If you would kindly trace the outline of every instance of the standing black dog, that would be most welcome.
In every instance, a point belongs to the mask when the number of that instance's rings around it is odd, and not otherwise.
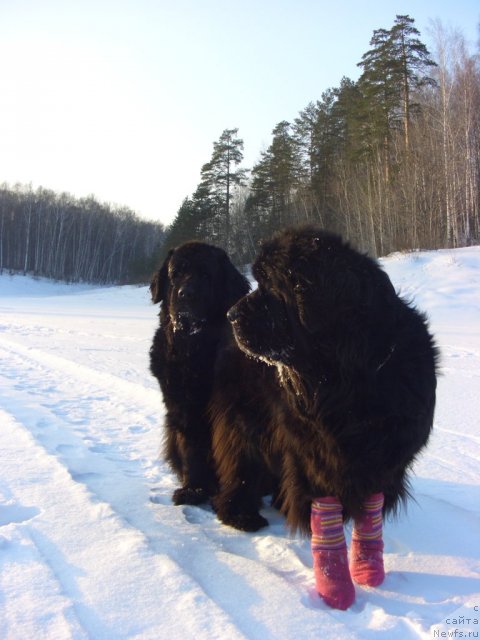
[[[276,398],[270,391],[259,408],[271,407],[270,419],[278,424],[283,442],[282,507],[291,528],[314,534],[312,540],[318,591],[329,605],[345,610],[354,600],[354,590],[349,573],[342,519],[354,518],[351,576],[359,583],[374,586],[384,580],[381,529],[382,511],[393,510],[408,494],[408,471],[419,451],[426,445],[433,423],[435,401],[437,353],[423,315],[398,297],[389,279],[374,260],[352,249],[337,236],[311,226],[287,230],[265,243],[252,269],[259,288],[239,301],[229,312],[238,345],[244,352],[276,368],[278,383]]]
[[[291,448],[299,469],[291,468],[284,489],[290,525],[309,533],[310,501],[321,493],[341,496],[346,518],[356,515],[365,496],[380,488],[385,492],[385,508],[392,511],[407,494],[406,471],[428,439],[432,427],[435,402],[437,352],[423,316],[398,297],[388,277],[374,260],[357,252],[337,236],[311,226],[287,230],[265,243],[253,267],[258,289],[239,301],[228,314],[240,349],[252,356],[277,368],[279,395],[272,402],[284,401],[297,420],[285,426],[290,435]]]
[[[218,355],[226,343],[232,343],[231,328],[226,318],[227,310],[250,290],[249,283],[233,265],[224,251],[208,244],[192,241],[170,251],[162,266],[153,278],[150,288],[153,303],[162,302],[160,314],[160,326],[156,332],[150,352],[150,368],[160,385],[167,411],[164,456],[182,483],[172,496],[175,504],[198,504],[207,500],[217,489],[211,449],[211,422],[207,412],[211,397]]]

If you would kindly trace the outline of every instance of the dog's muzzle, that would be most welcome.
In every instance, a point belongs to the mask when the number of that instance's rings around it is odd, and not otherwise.
[[[181,332],[185,333],[189,335],[194,335],[200,332],[206,323],[206,319],[202,318],[198,318],[194,316],[188,312],[180,312],[175,315],[172,319],[172,321],[174,332]]]

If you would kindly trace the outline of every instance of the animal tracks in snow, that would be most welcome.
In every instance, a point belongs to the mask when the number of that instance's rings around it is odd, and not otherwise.
[[[279,549],[261,545],[262,538],[245,535],[220,525],[211,509],[194,507],[174,508],[170,498],[174,482],[169,474],[159,474],[160,463],[156,459],[160,437],[158,426],[153,429],[154,415],[148,416],[148,399],[143,407],[144,393],[139,395],[134,385],[117,380],[112,376],[86,371],[84,367],[75,367],[65,359],[22,347],[0,339],[0,374],[10,371],[9,387],[0,390],[0,402],[43,450],[46,456],[52,456],[67,473],[70,480],[69,491],[75,492],[75,485],[86,489],[89,518],[95,517],[97,506],[106,505],[101,517],[120,519],[129,535],[139,534],[148,553],[155,555],[165,553],[182,569],[229,619],[233,616],[237,626],[249,617],[234,595],[220,589],[221,582],[230,583],[233,576],[253,565],[264,581],[272,581],[284,591],[292,587],[293,573],[279,566]],[[149,492],[148,484],[157,481],[166,488]],[[43,401],[29,404],[31,388]],[[309,572],[301,562],[299,566],[307,578]],[[99,393],[100,381],[109,394]],[[214,560],[214,576],[210,577],[212,556]],[[156,410],[160,399],[157,391],[154,400]],[[146,441],[153,445],[145,450]]]
[[[0,504],[0,527],[10,524],[27,522],[32,519],[40,513],[39,509],[35,507],[27,507],[16,504]]]

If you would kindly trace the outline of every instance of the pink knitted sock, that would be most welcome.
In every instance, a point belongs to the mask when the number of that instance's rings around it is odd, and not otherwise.
[[[335,497],[327,497],[314,500],[311,507],[311,521],[312,539],[311,543],[317,592],[330,607],[343,610],[347,609],[355,601],[355,589],[349,573],[347,550],[344,534],[341,503]]]
[[[378,586],[383,582],[385,575],[383,561],[382,518],[382,511],[384,500],[383,492],[372,495],[364,504],[362,516],[355,520],[352,537],[350,571],[352,577],[359,585]]]

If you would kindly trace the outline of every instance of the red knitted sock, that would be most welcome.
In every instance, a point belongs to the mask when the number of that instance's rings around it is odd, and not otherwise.
[[[364,504],[362,516],[355,520],[352,537],[350,570],[352,578],[359,584],[370,586],[379,586],[385,578],[383,559],[382,520],[382,511],[384,500],[383,492],[372,495]]]
[[[311,543],[317,592],[330,607],[343,610],[347,609],[355,601],[355,589],[349,573],[347,550],[343,527],[342,510],[341,504],[335,497],[327,497],[314,500],[311,509],[311,519],[312,539]]]

